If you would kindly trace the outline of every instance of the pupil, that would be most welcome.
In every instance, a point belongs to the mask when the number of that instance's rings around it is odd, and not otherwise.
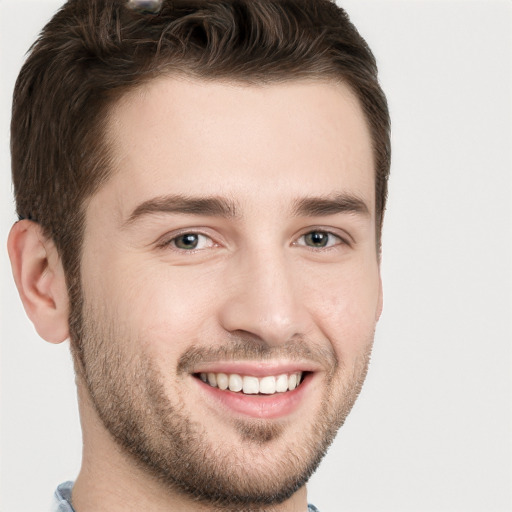
[[[197,246],[198,242],[198,235],[194,234],[185,234],[181,236],[176,240],[176,245],[178,248],[187,249],[193,249]]]
[[[318,232],[314,232],[307,235],[309,242],[313,245],[317,247],[323,247],[327,244],[328,237],[326,233]]]

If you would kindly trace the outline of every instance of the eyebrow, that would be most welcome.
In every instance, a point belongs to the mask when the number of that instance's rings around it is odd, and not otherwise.
[[[325,197],[316,197],[299,199],[294,202],[293,213],[296,216],[324,216],[342,213],[351,213],[366,216],[370,216],[370,211],[368,206],[362,199],[357,196],[343,193]]]
[[[124,223],[125,226],[132,224],[141,217],[151,214],[165,213],[184,214],[213,216],[229,218],[235,218],[239,216],[237,212],[236,204],[228,199],[214,196],[210,197],[192,197],[181,195],[167,195],[153,198],[142,203],[137,206]]]
[[[222,197],[193,197],[181,195],[167,195],[153,198],[143,202],[134,209],[122,226],[127,226],[132,224],[142,217],[152,214],[166,213],[213,216],[227,218],[241,218],[235,202]],[[355,195],[343,194],[337,194],[333,196],[321,197],[309,197],[295,200],[291,213],[295,216],[324,216],[342,213],[354,213],[366,216],[370,215],[369,209],[365,202]]]

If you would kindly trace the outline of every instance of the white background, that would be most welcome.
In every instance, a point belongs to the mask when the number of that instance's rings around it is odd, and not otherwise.
[[[511,230],[512,61],[511,38],[512,2],[505,0],[459,1],[441,0],[351,0],[342,3],[378,58],[383,86],[388,95],[393,121],[393,166],[384,238],[383,274],[385,295],[384,313],[379,326],[369,377],[360,399],[309,487],[310,500],[324,512],[499,512],[512,510],[511,485]],[[11,192],[8,148],[10,96],[25,51],[61,1],[0,0],[0,287],[0,369],[1,373],[0,504],[1,512],[34,512],[45,509],[56,484],[75,477],[79,468],[81,443],[72,369],[66,345],[54,346],[40,340],[25,316],[11,278],[5,247],[8,230],[15,218]]]

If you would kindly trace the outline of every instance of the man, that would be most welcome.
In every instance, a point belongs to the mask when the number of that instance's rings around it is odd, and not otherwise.
[[[15,280],[26,310],[41,337],[55,344],[70,338],[75,367],[83,435],[83,463],[75,482],[61,485],[56,493],[55,511],[269,510],[303,512],[308,509],[305,485],[351,409],[364,381],[382,300],[379,266],[380,238],[390,157],[388,112],[372,54],[343,11],[328,0],[142,2],[118,0],[72,0],[47,24],[20,73],[15,89],[12,124],[12,168],[19,221],[11,230],[8,244]]]

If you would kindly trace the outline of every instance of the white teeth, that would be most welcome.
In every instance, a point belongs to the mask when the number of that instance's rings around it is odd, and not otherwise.
[[[217,384],[218,388],[222,390],[226,390],[228,388],[229,384],[229,379],[227,375],[223,373],[218,373],[217,376]]]
[[[295,389],[297,386],[297,375],[295,374],[291,374],[288,378],[288,387],[290,391]]]
[[[283,374],[276,376],[267,376],[260,378],[252,376],[242,376],[238,374],[215,373],[210,372],[208,373],[200,373],[199,376],[202,381],[213,387],[217,387],[221,390],[229,390],[235,392],[241,391],[245,394],[261,394],[270,395],[294,390],[301,382],[302,376],[302,372],[298,372],[289,374]]]
[[[246,394],[258,394],[260,390],[259,381],[257,377],[244,376],[243,379],[243,393]]]
[[[288,375],[284,374],[277,376],[276,383],[276,392],[284,392],[288,391]]]
[[[212,387],[216,387],[217,385],[217,381],[216,374],[214,373],[208,373],[207,376],[208,382]]]
[[[270,376],[262,378],[259,382],[259,392],[263,394],[274,394],[276,391],[276,381],[275,377],[271,376]]]
[[[243,381],[241,376],[237,374],[233,374],[229,375],[229,389],[232,391],[237,392],[242,390],[243,388]]]

